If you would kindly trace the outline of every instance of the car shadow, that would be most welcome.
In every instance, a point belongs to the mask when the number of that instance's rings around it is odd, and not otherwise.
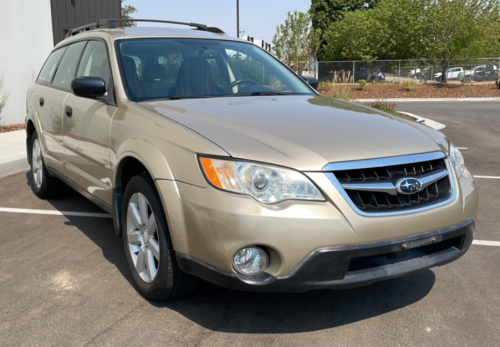
[[[201,281],[198,290],[189,296],[162,303],[148,301],[153,307],[170,309],[177,312],[198,325],[214,331],[230,333],[278,334],[316,331],[345,325],[361,321],[409,306],[419,301],[429,293],[436,281],[433,271],[427,270],[414,275],[377,283],[364,287],[342,290],[322,290],[303,293],[266,293],[234,291]],[[133,280],[127,263],[122,240],[115,235],[112,220],[104,218],[87,218],[68,216],[65,224],[77,227],[80,231],[102,249],[102,253],[105,259],[114,265],[127,281],[133,286]],[[59,210],[71,210],[69,206],[80,206],[77,210],[87,210],[91,208],[98,212],[87,199],[68,188],[61,196],[47,201]],[[28,185],[32,182],[27,174]]]
[[[94,218],[66,215],[64,224],[78,228],[84,235],[101,248],[104,258],[116,267],[128,282],[133,286],[133,279],[128,266],[123,244],[122,238],[117,237],[114,231],[113,222],[111,218]],[[99,207],[68,186],[62,184],[54,197],[45,200],[59,211],[71,211],[97,213],[107,213]],[[29,171],[26,175],[26,184],[28,189],[31,189],[32,180],[32,176]]]
[[[158,307],[166,307],[177,312],[200,326],[217,332],[263,334],[278,334],[308,332],[338,327],[364,320],[406,307],[419,301],[429,293],[436,281],[433,271],[427,270],[414,275],[378,283],[368,286],[343,290],[324,290],[301,293],[263,293],[234,291],[204,282],[192,296],[169,302],[152,304]]]

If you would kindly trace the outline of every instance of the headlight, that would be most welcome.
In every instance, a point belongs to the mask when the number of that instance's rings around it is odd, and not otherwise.
[[[449,153],[450,157],[451,160],[455,168],[456,173],[457,177],[461,177],[465,169],[464,159],[463,156],[460,151],[456,148],[450,143]]]
[[[286,200],[305,200],[324,201],[325,199],[319,191],[310,181],[307,177],[297,171],[253,163],[200,157],[200,165],[208,182],[214,186],[223,190],[236,193],[249,195],[258,201],[263,203],[270,204],[280,202]]]

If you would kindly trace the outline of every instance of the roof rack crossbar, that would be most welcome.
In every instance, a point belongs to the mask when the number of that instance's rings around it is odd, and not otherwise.
[[[138,19],[122,19],[108,18],[106,19],[100,19],[95,23],[88,24],[77,28],[72,29],[67,33],[66,38],[76,35],[83,32],[100,28],[115,28],[119,27],[116,23],[127,22],[148,22],[163,23],[189,26],[197,28],[198,30],[207,31],[215,33],[224,33],[221,29],[214,27],[209,27],[205,24],[193,23],[160,20]]]

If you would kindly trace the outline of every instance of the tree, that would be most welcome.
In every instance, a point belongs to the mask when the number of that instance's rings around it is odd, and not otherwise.
[[[447,69],[454,59],[462,58],[473,59],[487,55],[499,56],[500,50],[500,37],[499,0],[385,0],[380,2],[373,9],[345,12],[341,19],[331,23],[324,36],[326,42],[322,56],[324,60],[363,60],[369,68],[377,69],[376,60],[393,59],[436,59],[433,65],[442,72],[443,83],[447,81]]]
[[[312,22],[312,27],[320,31],[320,37],[322,45],[326,44],[324,34],[330,28],[331,24],[342,20],[345,14],[349,12],[372,8],[381,0],[311,0],[310,14]]]
[[[374,9],[352,11],[344,14],[342,20],[333,22],[325,34],[326,44],[323,48],[323,60],[363,60],[367,69],[367,79],[370,80],[372,70],[376,70],[383,64],[375,60],[396,59],[412,59],[421,57],[423,49],[423,43],[421,39],[424,25],[420,20],[420,14],[424,7],[424,0],[387,0],[379,3]]]
[[[437,64],[442,70],[442,82],[447,82],[447,69],[454,59],[459,58],[474,59],[489,53],[500,53],[491,51],[492,46],[498,49],[499,34],[497,30],[491,30],[492,27],[498,29],[499,15],[499,0],[456,0],[452,1],[446,0],[429,0],[422,19],[426,24],[425,32],[422,38],[426,44],[425,56],[432,59],[437,59]]]
[[[299,74],[308,66],[312,58],[316,57],[320,48],[319,30],[311,28],[311,20],[309,14],[301,12],[295,11],[293,12],[288,12],[287,17],[284,24],[280,24],[276,29],[276,33],[273,39],[273,49],[275,54],[282,62],[286,64]]]
[[[138,11],[134,6],[130,5],[126,5],[122,4],[127,0],[120,0],[121,2],[121,19],[134,19],[131,15],[137,12]],[[122,26],[125,27],[134,27],[137,25],[136,22],[130,21],[126,21],[128,22],[122,22]]]

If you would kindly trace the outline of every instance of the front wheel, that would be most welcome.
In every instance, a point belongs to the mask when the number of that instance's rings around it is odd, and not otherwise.
[[[137,175],[130,180],[125,189],[122,211],[123,239],[128,262],[137,290],[146,298],[156,301],[163,301],[188,294],[196,289],[197,280],[181,271],[177,263],[164,211],[159,196],[152,180],[145,175]]]

